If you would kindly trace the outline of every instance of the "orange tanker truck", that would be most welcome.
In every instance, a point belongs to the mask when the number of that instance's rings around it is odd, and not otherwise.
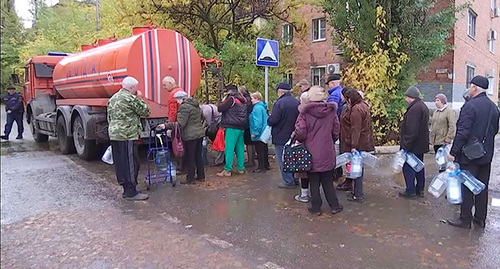
[[[23,92],[26,104],[26,114],[34,139],[38,142],[46,142],[49,136],[57,137],[63,154],[77,153],[83,159],[93,159],[102,151],[102,144],[108,142],[106,106],[109,98],[120,89],[122,80],[127,76],[132,76],[140,82],[139,87],[151,111],[150,117],[142,119],[143,130],[142,137],[147,137],[151,127],[167,119],[167,92],[162,89],[162,79],[166,76],[172,76],[179,86],[192,96],[199,86],[202,72],[202,62],[206,63],[211,60],[202,60],[191,42],[178,32],[166,29],[156,29],[148,27],[133,28],[133,36],[119,40],[99,40],[97,44],[92,46],[82,46],[82,51],[74,54],[52,53],[31,58],[25,68],[25,82]]]

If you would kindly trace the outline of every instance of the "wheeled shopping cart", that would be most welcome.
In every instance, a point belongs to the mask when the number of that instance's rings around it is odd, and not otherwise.
[[[168,138],[165,130],[157,130],[153,127],[149,133],[147,157],[147,161],[148,171],[145,180],[148,191],[151,185],[155,185],[167,183],[171,183],[174,188],[176,184],[176,169],[170,158],[170,150],[168,144]]]

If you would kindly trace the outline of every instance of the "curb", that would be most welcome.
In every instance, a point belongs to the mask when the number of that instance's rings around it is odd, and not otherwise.
[[[397,146],[376,146],[375,149],[375,154],[394,154],[400,150],[400,146],[399,145]]]

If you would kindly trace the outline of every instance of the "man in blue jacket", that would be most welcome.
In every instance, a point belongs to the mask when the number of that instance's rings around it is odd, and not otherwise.
[[[489,82],[487,78],[480,76],[476,76],[471,80],[471,84],[468,94],[469,99],[461,109],[457,125],[455,138],[450,152],[449,159],[454,160],[459,163],[461,169],[469,172],[486,186],[484,190],[476,196],[464,185],[462,185],[462,191],[463,201],[461,205],[460,217],[458,219],[448,220],[448,224],[454,226],[462,228],[471,229],[471,220],[481,228],[485,228],[485,222],[487,214],[488,198],[488,187],[491,170],[491,164],[494,152],[494,139],[499,130],[499,114],[498,106],[491,101],[486,94],[486,90],[489,86]],[[484,153],[483,156],[472,156],[463,148],[475,140],[483,144]],[[475,212],[472,216],[472,207],[475,206]]]
[[[276,157],[282,176],[283,181],[277,186],[281,188],[295,188],[295,181],[292,173],[288,173],[282,172],[283,166],[282,158],[283,154],[284,146],[290,138],[291,134],[295,128],[295,122],[299,113],[298,109],[299,101],[291,95],[291,87],[288,83],[282,82],[276,88],[279,97],[273,106],[272,112],[267,121],[268,125],[272,127],[272,140],[276,150]]]
[[[14,91],[17,89],[13,86],[8,86],[7,91],[7,95],[3,97],[3,101],[6,107],[5,107],[7,115],[7,121],[5,127],[4,135],[0,137],[5,140],[9,140],[9,136],[14,122],[15,121],[18,127],[18,134],[16,139],[23,139],[23,130],[24,132],[23,123],[23,116],[24,112],[23,97],[20,93]]]
[[[330,90],[328,91],[329,95],[327,99],[327,102],[335,102],[337,105],[337,115],[340,116],[341,109],[343,105],[342,97],[342,86],[340,85],[341,81],[340,77],[338,74],[334,74],[329,76],[326,82]]]

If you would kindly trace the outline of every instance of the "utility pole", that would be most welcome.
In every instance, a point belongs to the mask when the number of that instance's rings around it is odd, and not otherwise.
[[[96,28],[98,32],[101,30],[100,17],[100,11],[99,0],[95,0],[96,12]]]

